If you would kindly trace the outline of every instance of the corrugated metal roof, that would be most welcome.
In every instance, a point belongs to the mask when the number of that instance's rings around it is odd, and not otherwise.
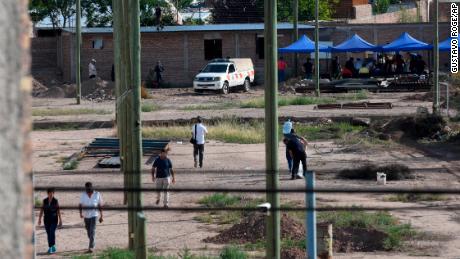
[[[214,31],[231,31],[254,30],[264,30],[264,23],[252,23],[250,24],[218,24],[196,25],[174,26],[165,26],[162,30],[158,31],[156,27],[141,27],[141,32],[144,33],[172,32],[187,32]],[[82,28],[82,33],[113,33],[113,27],[100,27],[98,28]],[[293,25],[290,23],[278,23],[278,30],[283,30],[292,29]],[[303,24],[299,24],[298,27],[300,29],[313,29],[314,27],[310,25]],[[75,28],[66,28],[62,30],[73,33],[75,32]]]

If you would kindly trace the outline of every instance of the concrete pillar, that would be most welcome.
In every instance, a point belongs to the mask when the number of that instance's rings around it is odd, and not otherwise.
[[[2,209],[0,213],[0,259],[27,259],[33,257],[33,222],[32,198],[33,194],[31,179],[31,146],[28,136],[31,127],[30,118],[30,93],[32,85],[30,74],[30,55],[28,51],[30,47],[29,28],[30,24],[27,12],[28,0],[1,0],[0,5],[0,51],[0,88],[2,92],[0,96],[0,128],[1,132],[0,139],[0,170],[2,174],[0,184],[0,198],[2,202]]]

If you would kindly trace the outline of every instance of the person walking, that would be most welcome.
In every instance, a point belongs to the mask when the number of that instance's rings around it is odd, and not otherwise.
[[[102,202],[102,198],[100,193],[94,190],[91,182],[85,182],[85,192],[81,194],[79,208],[80,213],[80,217],[83,218],[89,241],[88,253],[92,253],[95,248],[95,239],[96,223],[98,216],[101,224],[103,221]]]
[[[172,162],[167,156],[167,151],[164,149],[162,149],[159,156],[155,160],[153,164],[152,171],[152,180],[155,184],[156,181],[156,189],[158,190],[157,195],[156,205],[159,205],[161,198],[161,194],[163,191],[163,202],[164,208],[169,208],[169,187],[171,184],[175,184],[175,175],[172,166]]]
[[[203,125],[201,117],[197,116],[196,122],[192,128],[192,137],[191,141],[193,145],[194,167],[197,168],[197,162],[199,162],[199,167],[202,168],[203,166],[204,149],[205,141],[205,136],[208,132],[206,127]]]
[[[40,226],[42,221],[42,217],[44,214],[44,224],[47,236],[48,242],[48,254],[52,254],[56,253],[56,249],[55,242],[56,241],[55,232],[58,226],[62,228],[62,220],[58,200],[54,196],[55,192],[54,188],[48,188],[47,193],[48,197],[43,200],[42,208],[41,208],[38,221],[38,225]]]
[[[96,60],[92,59],[88,66],[89,76],[90,79],[98,77],[97,76]]]
[[[284,138],[283,141],[290,154],[293,159],[293,165],[291,173],[291,180],[300,179],[302,178],[298,176],[298,174],[299,166],[301,161],[302,165],[303,173],[305,174],[307,170],[306,159],[306,153],[305,148],[307,144],[307,142],[300,138],[296,137],[296,134],[295,136],[287,137]]]

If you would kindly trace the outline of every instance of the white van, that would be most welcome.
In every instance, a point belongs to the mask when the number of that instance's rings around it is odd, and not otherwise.
[[[231,88],[239,87],[241,86],[245,92],[249,91],[252,83],[254,82],[254,77],[255,73],[252,61],[250,58],[236,58],[234,59],[217,59],[213,60],[194,78],[193,85],[195,92],[202,92],[205,90],[210,90],[219,91],[224,94],[228,94]]]

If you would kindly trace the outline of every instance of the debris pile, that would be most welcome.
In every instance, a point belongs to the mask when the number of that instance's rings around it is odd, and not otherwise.
[[[203,241],[212,243],[223,244],[234,243],[239,244],[250,243],[254,243],[265,238],[266,234],[265,231],[266,221],[265,223],[266,216],[264,215],[253,213],[246,217],[238,224],[233,225],[230,229],[225,230],[216,236],[207,238]],[[283,214],[281,218],[281,238],[288,238],[294,240],[300,240],[304,238],[305,233],[305,229],[301,223],[291,218],[287,214]]]
[[[375,180],[377,172],[381,172],[386,174],[387,180],[398,180],[413,179],[414,177],[408,167],[404,165],[398,164],[393,164],[382,166],[377,166],[372,164],[368,164],[358,168],[348,169],[343,169],[338,173],[337,177],[342,179],[363,180]]]
[[[39,97],[40,95],[48,90],[48,88],[42,84],[42,83],[35,79],[33,79],[32,82],[32,87],[33,85],[32,92],[32,96],[35,97]]]
[[[97,77],[96,78],[90,79],[82,83],[81,90],[82,97],[91,101],[100,102],[104,101],[105,100],[113,100],[114,98],[114,84],[111,82],[100,79],[102,78]]]

